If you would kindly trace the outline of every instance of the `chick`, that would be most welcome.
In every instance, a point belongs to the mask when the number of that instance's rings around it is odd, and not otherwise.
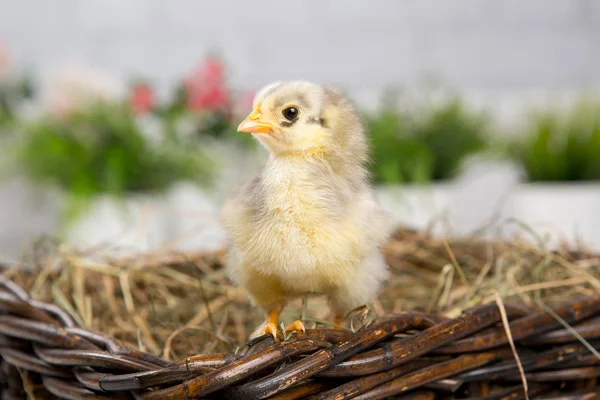
[[[275,82],[261,89],[255,97],[251,114],[239,125],[238,131],[250,133],[269,151],[269,158],[262,172],[225,202],[220,217],[229,239],[227,271],[232,281],[246,290],[254,301],[266,311],[267,317],[263,332],[276,336],[279,316],[288,299],[308,293],[322,293],[328,296],[335,324],[340,324],[347,312],[371,302],[388,276],[387,267],[379,248],[387,238],[389,230],[387,216],[376,203],[365,165],[368,160],[368,143],[363,127],[354,107],[341,93],[330,87],[304,81]],[[305,330],[301,321],[295,321],[285,330]]]

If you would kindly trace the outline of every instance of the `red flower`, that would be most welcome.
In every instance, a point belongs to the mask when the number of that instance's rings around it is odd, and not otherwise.
[[[215,111],[228,109],[228,96],[225,88],[218,86],[212,87],[205,87],[197,89],[188,90],[187,107],[191,110],[195,111],[204,110],[210,110]]]
[[[223,64],[220,60],[213,58],[207,58],[204,63],[194,70],[189,78],[184,83],[187,94],[187,108],[193,111],[209,110],[214,111],[228,111],[230,97],[226,84]]]
[[[134,85],[131,91],[130,98],[130,104],[134,113],[138,114],[142,114],[148,112],[152,110],[155,104],[155,100],[153,90],[148,84],[144,83],[140,83]]]

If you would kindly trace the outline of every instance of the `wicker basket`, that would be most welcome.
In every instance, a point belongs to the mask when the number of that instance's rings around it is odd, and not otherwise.
[[[79,328],[69,315],[58,307],[31,299],[23,289],[7,279],[0,279],[0,353],[2,364],[0,375],[2,399],[46,398],[87,399],[188,399],[192,398],[229,399],[382,399],[387,398],[420,399],[476,398],[495,399],[524,399],[523,376],[528,381],[528,397],[550,399],[585,399],[600,398],[597,378],[600,374],[600,361],[593,352],[600,343],[600,297],[579,299],[549,310],[534,309],[512,304],[505,304],[506,316],[510,322],[511,341],[502,322],[502,313],[496,302],[464,311],[459,317],[451,319],[420,313],[394,314],[377,319],[353,334],[339,330],[317,329],[276,341],[267,335],[257,338],[236,354],[203,354],[172,362],[123,346],[110,338]],[[510,342],[515,345],[524,374],[520,373]]]

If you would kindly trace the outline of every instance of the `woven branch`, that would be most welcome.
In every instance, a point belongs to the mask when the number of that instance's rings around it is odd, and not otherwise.
[[[187,399],[192,398],[271,399],[288,400],[305,398],[324,399],[436,399],[459,398],[512,399],[525,397],[520,375],[497,304],[493,303],[469,309],[453,320],[422,313],[392,314],[373,321],[355,333],[340,330],[316,329],[277,341],[268,335],[257,338],[236,354],[200,354],[173,363],[124,346],[111,338],[79,328],[69,315],[56,306],[31,299],[25,291],[13,282],[0,277],[0,342],[2,399],[25,399],[25,391],[43,390],[48,396],[70,399]],[[600,297],[587,297],[552,309],[552,313],[515,304],[505,304],[511,333],[528,382],[530,398],[590,399],[600,397],[600,390],[596,386],[600,370],[600,361],[588,348],[600,346]],[[570,329],[564,327],[564,323],[572,325]]]

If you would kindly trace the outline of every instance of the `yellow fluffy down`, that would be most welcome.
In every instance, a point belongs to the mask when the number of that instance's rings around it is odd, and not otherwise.
[[[325,176],[318,180],[308,164],[294,157],[280,158],[270,161],[262,176],[263,207],[256,209],[245,206],[243,201],[235,200],[228,203],[223,210],[222,221],[230,233],[233,244],[228,265],[230,278],[248,291],[257,303],[266,309],[276,304],[284,303],[286,298],[310,292],[326,293],[331,298],[333,311],[342,314],[371,301],[379,289],[380,284],[387,276],[386,266],[377,247],[386,235],[387,229],[385,217],[374,201],[369,191],[348,194],[351,201],[342,202],[333,194]]]

